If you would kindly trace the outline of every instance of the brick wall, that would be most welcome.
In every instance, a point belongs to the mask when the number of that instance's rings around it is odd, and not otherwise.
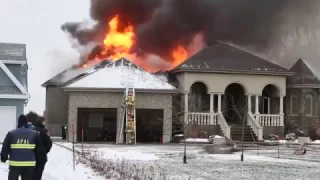
[[[306,132],[307,132],[308,127],[315,127],[320,128],[319,115],[320,108],[319,110],[319,108],[320,96],[316,89],[304,88],[289,88],[291,89],[287,89],[287,95],[285,99],[285,124],[288,125],[296,125],[301,128]],[[290,97],[293,93],[294,94],[298,96],[299,110],[299,114],[297,115],[291,115],[290,108]],[[313,98],[313,112],[312,116],[307,116],[305,110],[305,98],[307,94],[312,94]]]
[[[71,132],[71,127],[73,123],[77,131],[77,108],[117,108],[117,115],[118,121],[117,126],[117,130],[119,130],[120,124],[120,120],[122,116],[123,112],[122,104],[123,100],[123,93],[118,93],[96,92],[71,92],[69,98],[68,118],[69,130],[69,139],[73,138],[72,137]],[[161,94],[141,93],[137,93],[136,98],[136,109],[164,109],[163,135],[163,142],[168,142],[171,140],[172,130],[172,98],[170,94]],[[123,142],[122,138],[118,141]]]

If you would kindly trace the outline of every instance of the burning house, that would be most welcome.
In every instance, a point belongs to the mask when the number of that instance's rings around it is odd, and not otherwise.
[[[272,46],[275,28],[283,22],[275,20],[281,13],[270,14],[269,11],[294,12],[292,7],[300,6],[298,1],[286,1],[282,3],[242,1],[200,1],[188,0],[164,1],[160,0],[116,1],[92,0],[91,5],[91,15],[96,24],[90,29],[80,28],[81,23],[66,23],[61,28],[76,39],[80,47],[96,44],[95,48],[89,48],[87,52],[82,51],[80,63],[64,71],[43,84],[46,89],[46,113],[49,127],[55,129],[54,133],[60,135],[61,125],[68,125],[70,139],[71,128],[74,124],[77,142],[83,139],[87,141],[106,140],[121,143],[128,139],[124,132],[130,132],[128,118],[134,117],[134,139],[139,142],[169,142],[176,124],[176,109],[182,112],[178,119],[190,125],[187,135],[197,137],[200,131],[206,131],[210,134],[219,134],[234,140],[240,140],[241,128],[245,124],[245,141],[262,140],[271,133],[284,133],[285,123],[298,124],[306,128],[311,125],[303,121],[320,115],[313,103],[319,101],[317,91],[320,82],[316,72],[301,59],[289,70],[240,48],[244,46],[254,47],[254,52],[260,52]],[[130,77],[133,83],[129,87],[125,77]],[[128,95],[135,100],[130,105]],[[166,74],[166,78],[159,76],[159,72]],[[308,76],[302,75],[301,71],[310,73]],[[241,17],[249,17],[245,21]],[[301,94],[308,91],[308,95]]]

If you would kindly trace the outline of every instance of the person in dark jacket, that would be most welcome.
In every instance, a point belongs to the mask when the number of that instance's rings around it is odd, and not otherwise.
[[[50,151],[52,146],[52,142],[50,137],[48,131],[45,126],[45,120],[44,118],[40,116],[34,125],[35,126],[35,130],[39,132],[40,134],[40,142],[39,153],[37,153],[36,162],[37,160],[34,176],[34,180],[41,180],[45,165],[48,159],[47,160],[47,155]]]
[[[8,159],[9,155],[9,171],[8,180],[18,180],[20,175],[22,180],[33,180],[34,171],[36,164],[36,154],[40,151],[38,150],[40,141],[38,132],[32,129],[27,128],[27,121],[26,116],[20,115],[18,122],[18,127],[12,131],[8,132],[4,140],[1,152],[1,160],[4,164]]]

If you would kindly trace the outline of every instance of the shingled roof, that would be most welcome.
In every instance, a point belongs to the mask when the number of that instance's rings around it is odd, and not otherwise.
[[[233,46],[226,44],[221,43],[217,43],[213,45],[205,48],[196,54],[191,57],[171,71],[172,73],[179,72],[210,72],[233,73],[245,73],[258,74],[289,75],[293,74],[286,69],[262,58],[245,51]]]
[[[288,78],[287,82],[289,87],[298,87],[305,88],[303,87],[314,88],[319,88],[320,86],[320,75],[319,71],[316,71],[307,61],[300,58],[297,61],[290,69],[290,71],[294,72],[295,74],[292,76]]]
[[[26,44],[7,43],[6,43],[0,43],[0,59],[3,60],[21,60],[25,61],[27,60],[26,55]]]

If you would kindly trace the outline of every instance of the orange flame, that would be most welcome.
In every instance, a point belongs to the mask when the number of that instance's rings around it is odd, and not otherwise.
[[[109,30],[104,39],[103,44],[103,50],[99,55],[98,59],[107,58],[111,60],[117,60],[124,57],[138,64],[147,71],[151,71],[151,66],[146,60],[136,57],[135,54],[131,54],[130,51],[131,47],[135,44],[135,28],[131,25],[128,26],[121,32],[118,31],[119,20],[119,16],[117,15],[111,19],[112,20],[108,23],[109,27]],[[183,61],[187,59],[188,55],[186,49],[182,46],[177,46],[171,53],[172,59],[168,62],[172,62],[169,68],[163,69],[163,67],[159,67],[160,70],[164,70],[171,69],[182,63]]]
[[[109,25],[109,31],[106,36],[104,40],[104,45],[105,47],[103,53],[102,51],[102,55],[104,55],[113,60],[116,60],[122,57],[128,57],[130,48],[133,46],[134,42],[133,38],[135,37],[134,28],[130,25],[124,29],[124,32],[118,32],[117,28],[118,28],[119,19],[117,15],[108,23]],[[110,49],[114,51],[108,57]]]
[[[188,54],[185,48],[181,46],[178,46],[177,48],[172,51],[172,55],[174,62],[173,60],[172,67],[173,65],[172,69],[173,68],[179,65],[187,59],[188,55]]]

